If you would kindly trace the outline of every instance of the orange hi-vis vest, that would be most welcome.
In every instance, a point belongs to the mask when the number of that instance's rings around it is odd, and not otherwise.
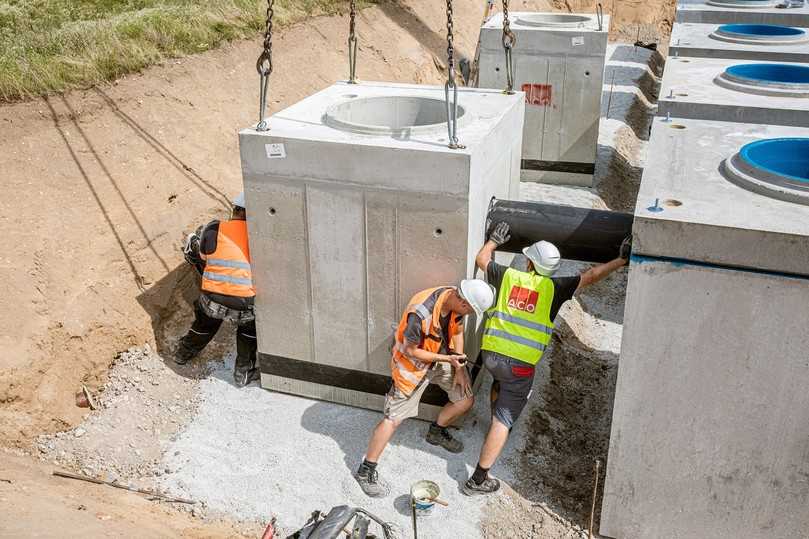
[[[205,262],[201,288],[205,291],[224,295],[240,297],[252,297],[256,295],[252,279],[246,220],[230,220],[219,223],[216,247],[215,252],[207,255],[201,253],[201,257]]]
[[[452,338],[463,331],[462,318],[456,313],[451,313],[448,328],[449,335],[442,335],[440,320],[444,303],[456,287],[439,287],[422,291],[413,296],[403,314],[396,332],[391,363],[392,375],[396,387],[406,395],[410,395],[425,379],[426,373],[434,363],[425,363],[407,355],[405,351],[406,341],[404,334],[407,327],[407,319],[410,314],[416,314],[421,321],[421,327],[424,337],[418,347],[430,352],[437,353],[441,350],[441,345],[444,340],[448,346]]]

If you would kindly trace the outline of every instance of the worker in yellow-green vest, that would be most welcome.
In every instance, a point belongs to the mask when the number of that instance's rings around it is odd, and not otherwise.
[[[560,264],[560,253],[552,243],[540,241],[524,249],[523,253],[528,259],[528,272],[500,265],[492,259],[495,249],[510,239],[508,223],[502,222],[497,224],[476,257],[476,265],[485,272],[488,283],[496,287],[497,297],[494,306],[486,312],[481,349],[481,360],[494,379],[491,392],[492,408],[492,422],[481,451],[479,461],[473,474],[463,485],[462,490],[466,495],[486,494],[498,491],[500,482],[488,474],[506,443],[509,433],[526,404],[533,385],[535,367],[549,344],[554,327],[554,318],[564,302],[572,298],[576,291],[599,281],[627,263],[631,249],[630,237],[624,241],[616,259],[593,267],[578,275],[566,277],[553,277]]]

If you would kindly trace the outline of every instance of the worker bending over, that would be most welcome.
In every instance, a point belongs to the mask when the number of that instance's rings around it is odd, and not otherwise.
[[[510,239],[508,223],[502,222],[496,225],[488,240],[477,254],[476,265],[486,273],[487,281],[497,289],[497,304],[486,314],[481,349],[482,362],[494,378],[491,392],[492,406],[492,422],[482,448],[479,461],[473,474],[463,485],[462,490],[466,495],[485,494],[497,491],[500,485],[498,480],[487,475],[503,448],[510,431],[526,404],[532,388],[535,368],[550,341],[554,326],[553,320],[563,303],[571,298],[577,290],[596,283],[627,263],[631,247],[629,237],[622,243],[618,258],[587,270],[580,275],[567,277],[552,277],[560,263],[560,253],[554,245],[545,241],[538,242],[522,250],[529,261],[528,271],[521,271],[498,264],[492,259],[495,249]]]
[[[441,446],[454,454],[463,450],[463,444],[451,435],[447,428],[474,405],[469,374],[465,365],[463,334],[465,316],[475,311],[479,319],[494,301],[494,289],[482,280],[462,280],[459,287],[445,286],[421,291],[411,298],[396,331],[391,364],[393,384],[385,399],[384,416],[374,430],[365,456],[355,476],[363,491],[370,497],[382,497],[388,494],[390,488],[379,480],[376,468],[381,455],[399,425],[406,419],[418,415],[419,402],[428,384],[433,382],[448,394],[449,403],[443,407],[436,421],[430,425],[425,439],[429,444]]]
[[[213,338],[225,319],[237,324],[237,353],[234,372],[234,380],[237,386],[246,386],[257,374],[255,366],[257,345],[254,309],[255,292],[252,279],[244,197],[242,192],[233,201],[231,220],[223,221],[214,220],[189,236],[184,251],[186,260],[197,268],[202,276],[200,297],[195,302],[195,319],[187,334],[181,339],[175,358],[176,363],[182,365],[195,358]]]

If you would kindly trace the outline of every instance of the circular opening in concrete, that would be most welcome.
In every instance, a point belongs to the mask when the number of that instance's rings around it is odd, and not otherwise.
[[[526,26],[547,27],[580,27],[591,21],[591,18],[585,15],[567,14],[546,14],[533,13],[529,14],[524,14],[517,16],[517,22]]]
[[[682,206],[682,202],[676,199],[668,199],[663,202],[664,205],[671,207],[677,207]]]
[[[735,8],[750,8],[750,9],[766,7],[772,7],[779,3],[775,0],[708,0],[706,3],[713,6]]]
[[[709,37],[728,42],[767,45],[772,45],[802,43],[809,40],[809,34],[803,29],[777,25],[763,24],[727,24],[718,27]]]
[[[778,138],[756,141],[745,145],[733,156],[723,163],[724,172],[728,179],[748,189],[771,197],[809,205],[809,138]]]
[[[274,207],[270,207],[268,211],[269,215],[274,216],[277,212],[275,208]]]
[[[768,95],[790,97],[809,97],[809,66],[797,64],[773,64],[753,63],[751,64],[739,64],[728,67],[723,73],[716,77],[715,82],[721,86],[734,90],[762,95]]]
[[[686,126],[681,124],[671,124],[670,127],[671,128],[680,130],[685,129],[686,129]]]
[[[342,130],[371,134],[386,134],[399,135],[416,132],[423,132],[445,127],[447,119],[446,102],[440,99],[412,96],[380,96],[355,99],[330,106],[326,111],[324,120],[327,125]],[[464,106],[458,105],[458,119],[462,118],[466,112]]]
[[[435,237],[439,237],[443,234],[443,230],[440,228],[436,228],[434,231],[434,235]]]

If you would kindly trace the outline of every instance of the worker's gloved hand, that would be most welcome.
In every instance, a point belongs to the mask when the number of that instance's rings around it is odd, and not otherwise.
[[[619,249],[619,258],[625,260],[629,260],[631,255],[632,241],[632,236],[631,234],[625,238],[622,243]]]
[[[506,222],[502,221],[497,223],[492,231],[489,236],[489,240],[493,242],[498,246],[505,244],[511,238],[509,225]]]

